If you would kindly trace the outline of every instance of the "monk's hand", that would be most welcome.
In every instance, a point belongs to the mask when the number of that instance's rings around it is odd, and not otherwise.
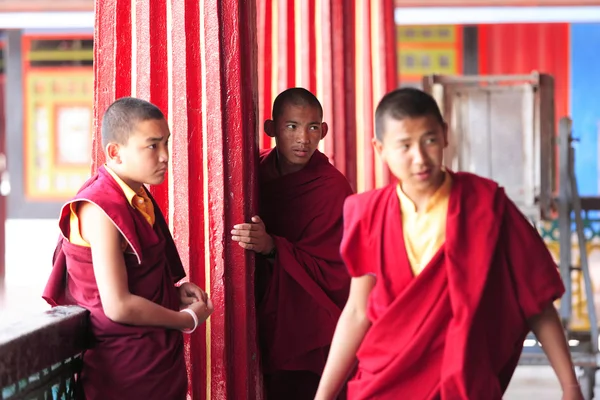
[[[183,306],[187,306],[199,301],[206,303],[208,297],[206,293],[196,285],[190,282],[184,282],[179,288],[180,301]]]
[[[235,225],[233,230],[231,232],[232,236],[232,240],[236,241],[243,248],[247,250],[251,250],[257,253],[265,255],[271,253],[275,246],[273,239],[266,231],[265,225],[259,216],[253,216],[251,222],[252,223],[247,223]]]
[[[198,318],[199,323],[205,322],[210,316],[214,310],[213,304],[210,298],[207,295],[204,300],[199,300],[189,305],[187,308],[192,310]]]

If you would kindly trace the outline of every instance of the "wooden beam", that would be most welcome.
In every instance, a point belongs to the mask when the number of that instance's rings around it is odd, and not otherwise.
[[[48,11],[94,11],[94,0],[0,0],[0,12],[25,12]]]
[[[600,0],[513,0],[428,0],[394,0],[395,7],[482,7],[505,6],[521,6],[525,7],[538,6],[591,6],[600,5]]]
[[[2,357],[0,364],[0,388],[4,388],[29,377],[34,374],[81,353],[87,347],[89,311],[76,306],[66,306],[64,307],[57,307],[31,318],[25,319],[3,328],[0,334],[0,353]]]

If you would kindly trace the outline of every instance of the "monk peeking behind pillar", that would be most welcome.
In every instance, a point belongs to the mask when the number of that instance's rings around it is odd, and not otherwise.
[[[210,316],[213,310],[212,302],[199,287],[189,282],[176,286],[185,276],[181,261],[163,215],[144,184],[158,185],[164,181],[169,156],[168,151],[169,127],[161,111],[151,103],[136,98],[121,98],[107,109],[102,122],[102,140],[107,162],[98,171],[62,209],[59,224],[62,234],[54,255],[54,266],[43,296],[52,305],[76,304],[90,311],[92,345],[83,355],[83,368],[80,378],[86,400],[136,400],[163,399],[184,400],[187,393],[187,377],[183,349],[183,332],[191,333]]]
[[[497,183],[469,173],[456,173],[443,168],[443,152],[448,143],[447,126],[434,99],[429,95],[417,89],[399,89],[386,95],[377,106],[375,148],[399,182],[384,188],[349,197],[344,208],[344,232],[341,253],[352,277],[350,296],[339,321],[316,400],[332,400],[358,360],[358,371],[348,384],[348,399],[475,400],[500,400],[518,363],[526,335],[531,329],[542,344],[563,390],[563,399],[582,399],[561,323],[552,302],[565,293],[558,269],[538,232],[521,213]]]
[[[276,141],[276,148],[261,153],[259,169],[260,195],[260,213],[250,221],[233,227],[232,238],[242,247],[257,253],[257,308],[259,337],[266,395],[267,400],[304,400],[313,399],[323,370],[337,321],[348,296],[350,278],[340,256],[339,249],[343,228],[342,215],[344,199],[353,192],[346,178],[330,164],[326,156],[316,149],[327,133],[327,124],[323,122],[323,108],[313,93],[301,88],[292,88],[281,93],[275,100],[273,106],[273,120],[267,120],[264,126],[266,133]]]

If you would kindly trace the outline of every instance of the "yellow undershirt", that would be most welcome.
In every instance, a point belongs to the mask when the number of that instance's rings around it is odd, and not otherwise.
[[[155,219],[154,207],[143,186],[140,189],[137,194],[113,171],[106,165],[104,167],[109,174],[113,177],[123,191],[131,206],[137,209],[145,218],[152,227],[154,225]],[[70,225],[69,242],[82,246],[89,247],[89,244],[82,237],[80,231],[80,223],[77,213],[77,209],[81,201],[70,204]],[[127,246],[127,242],[123,240],[124,251]]]
[[[445,240],[446,222],[449,199],[452,184],[450,175],[446,171],[444,181],[442,185],[430,199],[425,209],[417,213],[415,204],[410,200],[402,190],[399,183],[397,187],[397,193],[400,200],[401,208],[403,230],[405,246],[412,271],[415,276],[419,275],[431,260],[443,244]]]

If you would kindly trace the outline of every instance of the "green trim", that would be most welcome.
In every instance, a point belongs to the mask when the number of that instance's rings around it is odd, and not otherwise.
[[[555,220],[542,224],[538,227],[538,231],[542,237],[546,242],[558,242],[559,238],[559,227],[558,220]],[[586,241],[591,241],[595,239],[600,240],[600,218],[583,218],[583,230]]]

